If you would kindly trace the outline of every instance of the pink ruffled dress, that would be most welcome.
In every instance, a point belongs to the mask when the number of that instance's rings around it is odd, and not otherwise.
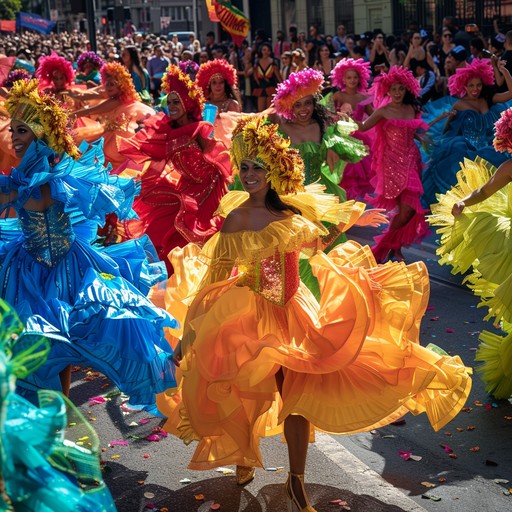
[[[373,205],[378,208],[384,208],[388,211],[394,210],[398,205],[398,199],[415,210],[415,214],[406,225],[398,229],[387,228],[382,234],[375,237],[375,245],[371,248],[377,261],[382,261],[390,251],[419,242],[425,237],[428,231],[428,225],[425,219],[425,212],[421,204],[420,198],[423,192],[421,180],[422,164],[420,152],[414,141],[415,133],[420,129],[428,130],[428,125],[418,117],[414,119],[384,119],[376,125],[376,137],[373,152],[372,165],[375,175],[371,183],[375,188],[376,197],[370,199]]]
[[[371,183],[374,173],[372,166],[371,154],[375,137],[374,128],[366,132],[355,131],[350,135],[362,141],[370,150],[369,154],[357,163],[347,163],[343,172],[343,177],[339,185],[346,191],[347,199],[353,199],[355,200],[364,198],[368,193],[373,193],[374,189]],[[363,121],[368,117],[365,111],[365,107],[372,102],[373,98],[369,97],[357,104],[356,108],[352,114],[352,118],[356,121]]]

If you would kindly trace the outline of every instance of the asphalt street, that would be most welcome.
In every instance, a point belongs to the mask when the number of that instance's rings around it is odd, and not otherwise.
[[[440,512],[506,511],[512,509],[512,408],[510,401],[495,401],[487,395],[479,376],[475,373],[472,391],[464,411],[439,432],[434,432],[425,415],[405,417],[402,423],[366,433],[347,436],[332,436],[320,433],[309,450],[306,481],[312,503],[319,512],[350,510],[357,512],[433,511]],[[101,440],[104,476],[120,512],[155,510],[171,512],[204,512],[216,509],[228,512],[280,512],[286,510],[283,484],[286,478],[287,459],[286,446],[279,437],[263,440],[262,448],[266,469],[258,469],[255,480],[244,487],[236,486],[233,468],[199,472],[186,469],[193,449],[172,436],[164,437],[159,429],[163,419],[145,413],[124,411],[123,398],[105,378],[84,369],[77,369],[73,375],[72,399],[95,428]],[[472,366],[479,333],[484,329],[496,331],[496,327],[482,320],[485,310],[476,308],[477,301],[461,284],[461,276],[450,276],[448,269],[439,268],[435,254],[436,238],[434,234],[421,245],[405,251],[406,260],[425,260],[431,275],[431,297],[421,330],[421,344],[433,343],[452,354],[459,354],[467,366]],[[358,229],[350,237],[362,242],[370,240],[369,229]],[[112,390],[115,396],[107,396],[105,402],[92,404],[90,397],[105,396]]]

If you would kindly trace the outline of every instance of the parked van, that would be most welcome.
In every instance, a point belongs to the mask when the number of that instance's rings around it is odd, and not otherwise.
[[[171,41],[174,35],[177,35],[178,39],[178,41],[184,45],[184,46],[188,46],[190,43],[190,36],[193,35],[195,40],[195,36],[194,32],[190,31],[177,31],[175,32],[169,32],[168,35],[168,40]]]

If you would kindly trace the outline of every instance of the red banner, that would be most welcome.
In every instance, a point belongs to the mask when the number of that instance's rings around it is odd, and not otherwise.
[[[0,31],[12,32],[16,32],[16,21],[14,20],[0,20]]]

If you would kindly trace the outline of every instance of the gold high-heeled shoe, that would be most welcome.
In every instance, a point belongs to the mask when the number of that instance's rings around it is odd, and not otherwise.
[[[255,467],[246,466],[242,466],[236,465],[236,480],[238,485],[244,485],[248,483],[254,479],[255,475]]]
[[[313,508],[310,503],[304,488],[304,474],[295,474],[290,472],[287,480],[285,486],[288,498],[288,512],[316,512],[316,509]],[[296,478],[299,480],[304,498],[306,503],[306,507],[302,508],[294,492],[292,482],[292,478]]]

